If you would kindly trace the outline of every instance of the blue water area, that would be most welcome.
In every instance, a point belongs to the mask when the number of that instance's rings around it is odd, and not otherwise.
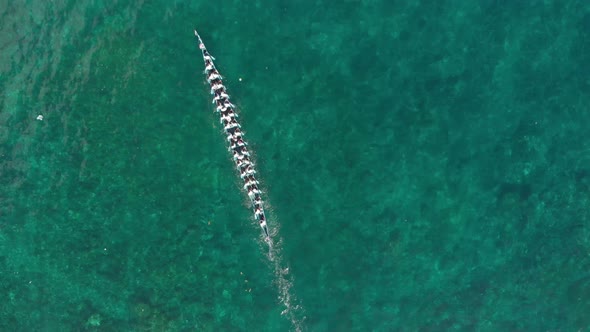
[[[29,1],[0,1],[0,331],[584,331],[590,329],[590,79],[590,5],[582,1],[328,1]],[[211,101],[193,29],[197,27],[224,78],[255,160],[277,250],[270,254],[252,215]]]

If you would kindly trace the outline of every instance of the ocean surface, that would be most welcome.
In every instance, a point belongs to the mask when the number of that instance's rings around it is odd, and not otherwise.
[[[0,331],[486,331],[590,331],[590,3],[572,0],[520,1],[481,0],[427,1],[94,1],[0,0]],[[212,55],[239,112],[269,207],[275,250],[270,252],[255,221],[235,170],[203,74],[203,63],[193,32],[196,27]]]

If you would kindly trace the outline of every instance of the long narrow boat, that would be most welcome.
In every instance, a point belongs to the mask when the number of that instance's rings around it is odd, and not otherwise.
[[[243,187],[247,194],[251,202],[254,213],[254,217],[258,222],[264,233],[266,242],[271,246],[271,241],[266,219],[259,183],[256,179],[256,173],[247,144],[244,138],[244,134],[238,121],[235,107],[231,102],[222,78],[214,63],[215,58],[210,55],[196,29],[194,32],[198,40],[199,47],[202,52],[205,68],[206,77],[211,89],[210,91],[213,96],[213,103],[216,107],[215,111],[220,115],[220,123],[224,126],[224,130],[229,144],[229,150],[232,154],[235,165],[244,183]]]

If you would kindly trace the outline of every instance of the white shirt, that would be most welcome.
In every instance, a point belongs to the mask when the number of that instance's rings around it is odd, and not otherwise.
[[[232,122],[233,123],[228,123],[224,128],[226,131],[230,129],[237,128],[235,127],[240,128],[240,125],[238,123]]]
[[[259,208],[257,210],[256,208],[255,214],[255,218],[257,219],[262,215],[264,214],[263,210]]]
[[[208,78],[209,81],[214,81],[212,80],[220,79],[221,77],[220,75],[215,73],[211,73]]]
[[[230,122],[231,120],[231,118],[227,116],[222,116],[220,119],[220,123],[223,123],[224,120]]]
[[[214,94],[215,92],[216,91],[223,88],[223,85],[219,84],[214,84],[211,89],[211,94]]]

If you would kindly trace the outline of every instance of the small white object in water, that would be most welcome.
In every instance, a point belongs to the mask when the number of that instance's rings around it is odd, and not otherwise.
[[[88,318],[86,325],[92,327],[97,327],[101,325],[101,323],[102,317],[98,314],[94,314]]]
[[[36,118],[36,120],[42,121],[44,119],[43,115],[39,114]]]

